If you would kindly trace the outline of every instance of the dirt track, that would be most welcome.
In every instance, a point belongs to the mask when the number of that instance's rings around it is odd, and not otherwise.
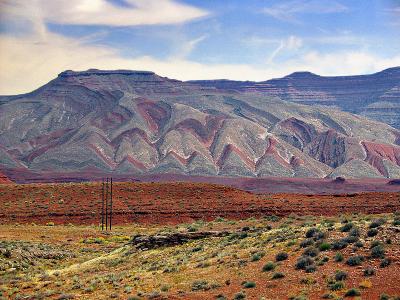
[[[225,186],[199,183],[114,183],[114,211],[113,218],[115,224],[120,224],[136,222],[143,223],[173,223],[188,222],[198,219],[212,220],[217,217],[237,219],[270,215],[287,216],[291,214],[304,215],[333,215],[359,213],[383,213],[400,211],[400,193],[376,193],[350,194],[338,196],[326,195],[306,195],[290,194],[258,195]],[[53,222],[57,224],[69,223],[82,224],[97,224],[100,219],[100,185],[96,183],[84,184],[58,184],[0,185],[0,223],[31,222],[40,223]]]

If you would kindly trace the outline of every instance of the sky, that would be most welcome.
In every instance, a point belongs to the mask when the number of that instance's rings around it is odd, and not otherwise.
[[[225,79],[261,81],[284,76],[296,71],[309,71],[320,75],[331,76],[375,73],[389,67],[400,66],[400,1],[386,0],[172,0],[0,0],[0,95],[6,95],[30,92],[51,80],[64,70],[86,70],[92,68],[112,70],[116,69],[149,70],[166,77],[183,80],[204,79]]]

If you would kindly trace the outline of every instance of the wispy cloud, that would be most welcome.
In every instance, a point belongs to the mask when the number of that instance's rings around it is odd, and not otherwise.
[[[47,22],[61,24],[90,25],[123,26],[151,25],[168,24],[178,24],[190,21],[207,16],[208,12],[193,6],[184,4],[173,0],[126,0],[127,6],[119,6],[105,0],[59,0],[55,1],[41,0],[32,1],[20,0],[2,0],[0,3],[1,16],[17,16],[29,18],[40,18]]]
[[[295,23],[300,23],[300,21],[297,17],[297,15],[302,14],[324,14],[339,13],[348,11],[348,8],[344,5],[336,1],[330,0],[295,0],[291,1],[283,1],[278,4],[263,8],[263,12],[266,14],[282,21],[290,22]]]
[[[279,45],[272,53],[269,57],[267,62],[270,63],[283,51],[287,50],[292,51],[296,51],[300,48],[301,48],[303,44],[303,40],[300,38],[296,36],[289,36],[286,40],[281,40]]]

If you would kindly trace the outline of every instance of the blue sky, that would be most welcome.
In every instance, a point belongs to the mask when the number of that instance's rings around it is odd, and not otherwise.
[[[376,72],[388,67],[400,65],[400,1],[379,0],[281,0],[247,1],[185,0],[58,0],[51,1],[0,0],[0,94],[7,94],[27,92],[47,82],[65,69],[82,70],[90,68],[109,69],[131,69],[152,70],[161,75],[184,80],[222,78],[241,80],[263,80],[283,76],[295,71],[310,71],[323,75],[344,75]]]

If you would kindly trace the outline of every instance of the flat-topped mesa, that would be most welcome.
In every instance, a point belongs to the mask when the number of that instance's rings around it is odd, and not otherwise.
[[[315,74],[311,72],[305,71],[298,71],[300,72],[295,72],[290,74],[290,75],[285,76],[284,78],[293,78],[298,79],[305,78],[303,79],[313,78],[317,78],[322,76]]]
[[[150,71],[125,70],[106,70],[90,69],[86,71],[77,71],[67,70],[59,74],[58,77],[73,77],[90,76],[97,75],[95,76],[114,75],[125,75],[148,76],[152,76],[156,75],[154,72]]]
[[[129,70],[106,70],[91,69],[84,71],[76,71],[68,70],[59,74],[55,82],[58,87],[61,85],[83,86],[92,90],[99,91],[113,91],[117,90],[122,92],[139,93],[148,95],[153,94],[171,93],[173,88],[181,85],[181,81],[160,76],[151,71]],[[74,88],[68,87],[68,91],[70,91]]]

